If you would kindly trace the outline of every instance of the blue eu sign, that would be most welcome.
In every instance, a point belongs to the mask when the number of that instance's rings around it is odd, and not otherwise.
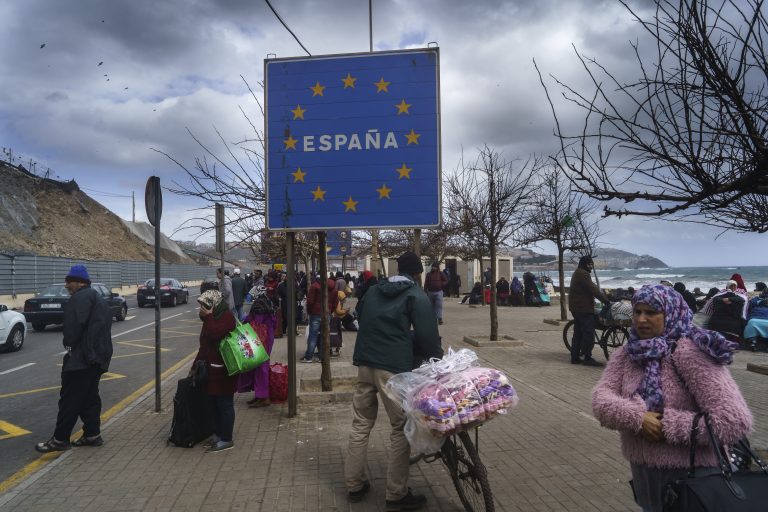
[[[269,230],[322,230],[344,228],[428,227],[440,224],[441,199],[439,79],[439,52],[437,48],[315,57],[265,60],[266,117],[265,121],[266,155],[267,225]]]
[[[326,241],[327,256],[345,256],[351,254],[352,242],[351,231],[347,230],[335,230],[327,232]]]

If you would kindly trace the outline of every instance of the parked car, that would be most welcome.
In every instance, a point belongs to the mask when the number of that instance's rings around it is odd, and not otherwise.
[[[0,351],[14,352],[20,350],[24,342],[26,336],[27,330],[26,320],[23,314],[8,309],[7,305],[0,305]]]
[[[174,307],[178,304],[188,304],[189,294],[188,288],[175,279],[171,278],[160,278],[160,304]],[[150,304],[154,305],[156,301],[155,286],[155,279],[148,279],[144,284],[139,286],[137,293],[137,301],[140,308]]]
[[[200,289],[201,296],[205,291],[210,290],[219,290],[219,278],[215,277],[207,277],[201,282]]]
[[[48,324],[63,324],[63,307],[69,301],[70,295],[64,284],[52,284],[32,298],[25,301],[23,314],[27,322],[31,323],[34,331],[43,331]],[[128,306],[125,299],[116,293],[112,293],[108,287],[101,283],[92,283],[91,287],[102,295],[109,305],[115,319],[120,322],[126,319]]]

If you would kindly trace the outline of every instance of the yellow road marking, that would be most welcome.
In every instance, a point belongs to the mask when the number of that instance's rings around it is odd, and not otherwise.
[[[5,394],[0,394],[0,399],[5,398],[22,395],[35,393],[57,389],[61,388],[60,384],[59,386],[54,386],[41,388]],[[107,372],[103,374],[101,381],[115,380],[116,379],[124,378],[127,376],[111,372]],[[61,366],[61,364],[57,364],[57,366]]]
[[[187,336],[195,336],[199,335],[199,332],[194,332],[190,333],[181,331],[177,331],[172,329],[167,329],[162,332],[167,332],[184,335]],[[179,336],[174,336],[177,337]]]
[[[35,472],[47,462],[60,456],[63,452],[52,452],[43,455],[0,483],[0,494],[15,486],[28,476]],[[108,410],[101,415],[102,422],[106,422],[110,418],[119,412],[155,385],[154,379],[135,391]],[[161,374],[161,380],[172,374],[193,359],[197,351],[191,353],[183,359],[172,366]],[[72,436],[72,440],[82,435],[81,431]]]
[[[156,346],[150,345],[144,345],[136,343],[128,342],[125,341],[121,342],[116,342],[125,345],[134,347],[141,348],[149,349],[154,351],[155,347]],[[160,351],[167,351],[171,349],[163,348],[161,347]]]
[[[6,432],[6,435],[0,435],[0,440],[16,437],[28,434],[32,433],[31,432],[7,422],[0,420],[0,432]]]
[[[116,342],[114,343],[121,343],[125,344],[139,342],[144,342],[149,341],[154,342],[156,338],[152,337],[153,338],[148,338],[131,340]],[[162,339],[170,339],[181,338],[187,336],[196,335],[199,333],[182,333],[183,335],[162,336]],[[154,345],[151,346],[154,348]]]
[[[127,354],[115,356],[112,357],[112,359],[124,358],[143,355],[153,354],[157,353],[153,350],[152,351],[148,351],[136,353]],[[166,352],[171,350],[169,349],[165,349],[164,347],[161,351],[162,352]]]

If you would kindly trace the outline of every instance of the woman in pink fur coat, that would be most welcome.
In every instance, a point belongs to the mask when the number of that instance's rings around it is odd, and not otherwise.
[[[730,445],[748,433],[752,425],[752,416],[737,385],[726,368],[737,345],[715,332],[701,329],[691,324],[692,314],[681,295],[668,286],[643,286],[633,296],[633,323],[629,342],[614,353],[592,395],[593,413],[603,426],[620,432],[622,453],[630,461],[636,502],[646,511],[662,511],[665,486],[677,479],[685,478],[689,464],[690,435],[694,416],[700,411],[709,413],[714,432],[725,446]],[[697,439],[696,461],[697,475],[717,470],[717,459],[702,421]]]

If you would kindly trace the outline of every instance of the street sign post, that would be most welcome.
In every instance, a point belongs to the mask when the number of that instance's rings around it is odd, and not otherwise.
[[[426,49],[287,59],[266,59],[265,64],[266,114],[265,119],[266,146],[267,226],[270,230],[320,230],[349,228],[432,227],[439,225],[441,207],[439,65],[439,52],[437,47]]]
[[[160,225],[162,210],[162,194],[159,177],[153,176],[148,179],[145,189],[145,205],[147,217],[150,223],[154,226],[155,258],[155,278],[154,282],[155,308],[155,412],[161,412],[161,320],[160,309],[161,305],[160,296],[160,240],[161,236]]]

